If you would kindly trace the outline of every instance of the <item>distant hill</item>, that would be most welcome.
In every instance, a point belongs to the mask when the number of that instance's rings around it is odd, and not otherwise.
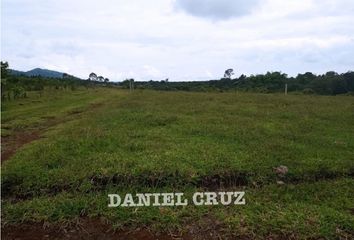
[[[10,69],[10,74],[15,75],[19,75],[30,76],[38,76],[50,78],[63,78],[63,72],[60,72],[46,69],[36,68],[26,72]]]

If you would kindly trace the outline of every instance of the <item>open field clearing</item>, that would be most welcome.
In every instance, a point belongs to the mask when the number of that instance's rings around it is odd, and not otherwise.
[[[163,233],[164,238],[171,238],[171,234],[188,238],[221,238],[262,239],[266,238],[279,239],[351,239],[354,235],[354,99],[350,96],[315,96],[247,93],[238,92],[218,93],[162,92],[145,90],[132,92],[107,88],[99,88],[70,92],[55,91],[47,92],[41,97],[34,95],[24,99],[3,103],[2,121],[2,213],[4,234],[12,237],[13,229],[25,228],[26,224],[44,225],[51,229],[58,225],[77,230],[81,222],[98,221],[107,227],[120,231],[145,231],[154,236]],[[232,191],[245,191],[246,205],[213,206],[129,207],[108,208],[109,193],[183,192],[187,197],[198,191]],[[285,165],[289,171],[283,175],[276,174],[274,168]],[[137,237],[147,237],[140,232]]]

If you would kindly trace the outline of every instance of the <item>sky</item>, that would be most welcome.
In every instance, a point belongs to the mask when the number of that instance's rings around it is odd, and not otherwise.
[[[136,0],[1,0],[1,60],[9,62],[10,68],[25,71],[38,67],[65,72],[86,79],[91,72],[107,77],[112,81],[121,81],[127,78],[133,78],[137,80],[159,80],[168,78],[173,81],[220,79],[227,68],[233,68],[236,76],[265,73],[269,71],[280,71],[292,76],[309,71],[319,74],[329,71],[345,72],[354,69],[354,1],[350,0],[156,0],[152,1]]]

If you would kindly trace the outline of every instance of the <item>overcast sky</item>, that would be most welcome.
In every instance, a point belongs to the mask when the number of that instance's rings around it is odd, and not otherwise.
[[[172,81],[187,80],[220,79],[227,68],[235,68],[236,75],[264,73],[268,71],[280,71],[293,75],[302,72],[324,73],[330,70],[344,72],[354,69],[354,1],[350,0],[157,0],[151,1],[136,0],[1,0],[1,59],[9,62],[11,69],[28,70],[38,67],[66,72],[86,79],[91,71],[115,81],[120,81],[126,78],[134,78],[138,80],[163,79],[168,78]]]

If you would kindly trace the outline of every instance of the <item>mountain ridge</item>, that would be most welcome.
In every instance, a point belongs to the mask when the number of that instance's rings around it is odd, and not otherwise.
[[[39,68],[34,68],[34,69],[27,71],[21,71],[13,69],[9,69],[10,74],[19,76],[22,75],[31,77],[34,76],[38,76],[52,78],[63,78],[63,75],[67,73],[52,70]]]

